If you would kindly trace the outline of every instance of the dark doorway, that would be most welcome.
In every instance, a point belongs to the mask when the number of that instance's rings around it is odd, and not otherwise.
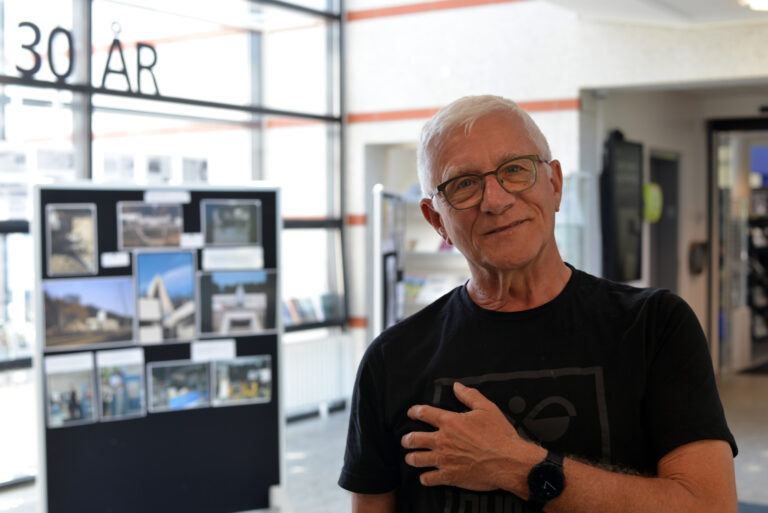
[[[655,287],[665,288],[677,293],[678,283],[678,189],[679,157],[675,154],[652,152],[650,158],[650,180],[660,186],[662,192],[663,204],[661,217],[658,222],[651,224],[650,233],[650,251],[651,255],[650,270],[650,284]]]

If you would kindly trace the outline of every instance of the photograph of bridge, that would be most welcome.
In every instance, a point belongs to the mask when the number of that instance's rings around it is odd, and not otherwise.
[[[118,220],[118,244],[121,249],[125,249],[149,247],[176,247],[180,246],[181,234],[183,230],[183,219],[182,206],[178,204],[169,204],[134,202],[119,202],[117,206]]]
[[[195,260],[194,253],[190,251],[177,251],[173,252],[141,252],[136,255],[136,273],[138,297],[138,338],[140,343],[153,343],[174,340],[192,340],[195,336],[196,311],[195,302]]]

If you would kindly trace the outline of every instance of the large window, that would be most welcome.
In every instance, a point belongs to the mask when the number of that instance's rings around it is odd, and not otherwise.
[[[205,2],[137,0],[66,0],[47,3],[0,1],[0,55],[0,162],[14,163],[0,169],[4,184],[17,183],[0,189],[0,220],[24,216],[17,197],[28,182],[82,179],[103,183],[236,185],[262,179],[282,186],[281,205],[286,228],[282,244],[285,304],[284,319],[289,331],[345,323],[342,251],[341,173],[340,8],[337,0],[262,1],[228,0]]]
[[[14,409],[22,418],[0,429],[0,449],[15,449],[0,463],[0,485],[33,475],[36,455],[33,438],[20,435],[34,432],[31,361],[34,350],[30,236],[10,232],[26,230],[32,215],[30,184],[86,180],[108,183],[232,186],[260,180],[281,186],[280,204],[285,228],[281,245],[284,307],[285,341],[313,338],[345,324],[342,235],[341,185],[342,122],[340,67],[341,31],[340,0],[253,1],[241,0],[192,1],[184,0],[81,0],[33,1],[0,0],[0,395],[28,406],[30,412]]]

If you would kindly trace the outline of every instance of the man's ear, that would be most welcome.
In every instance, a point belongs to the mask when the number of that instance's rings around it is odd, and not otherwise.
[[[422,214],[426,220],[438,233],[443,238],[447,237],[442,221],[440,214],[435,210],[431,199],[426,198],[422,198],[420,202],[420,207]]]
[[[562,197],[563,177],[561,166],[558,160],[552,160],[549,164],[552,172],[548,179],[552,187],[555,201],[555,212],[559,211]]]

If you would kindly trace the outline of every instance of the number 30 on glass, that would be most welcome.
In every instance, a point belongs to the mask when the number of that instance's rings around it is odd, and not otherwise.
[[[63,81],[70,75],[73,69],[74,61],[74,46],[72,33],[62,27],[56,27],[49,33],[47,48],[48,62],[51,72],[56,76],[58,81]],[[32,41],[21,45],[23,49],[31,53],[33,61],[32,68],[23,68],[16,65],[16,69],[21,73],[24,78],[32,78],[41,68],[43,58],[38,51],[37,47],[41,41],[41,33],[39,28],[35,23],[25,21],[18,24],[19,28],[29,28],[32,32]],[[68,64],[66,70],[62,72],[58,70],[54,63],[54,44],[57,37],[64,37],[66,40],[67,48],[65,54],[68,59]]]

